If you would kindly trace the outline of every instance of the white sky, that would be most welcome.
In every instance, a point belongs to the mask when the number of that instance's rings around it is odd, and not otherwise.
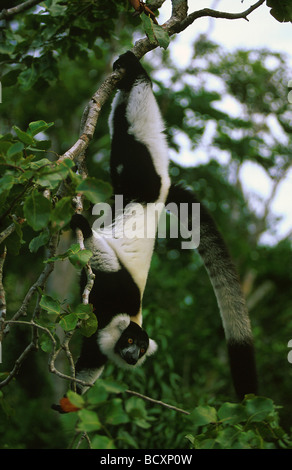
[[[187,66],[193,51],[189,46],[202,33],[209,33],[208,37],[215,42],[222,45],[229,51],[239,48],[253,49],[266,48],[270,51],[284,53],[290,56],[291,70],[292,68],[292,23],[279,23],[270,14],[270,10],[265,4],[249,15],[249,22],[243,19],[235,20],[202,18],[197,20],[183,32],[178,35],[176,39],[172,41],[170,49],[173,60],[182,68]],[[265,243],[274,243],[285,237],[288,233],[292,233],[292,212],[291,208],[292,198],[292,170],[290,170],[285,180],[279,187],[271,207],[272,213],[278,216],[282,216],[282,220],[277,223],[276,234],[268,233],[263,234],[261,241]],[[248,161],[243,167],[241,173],[241,180],[246,194],[253,210],[259,210],[262,206],[261,202],[269,198],[272,188],[272,182],[263,168]],[[257,0],[189,0],[189,12],[205,8],[213,8],[220,11],[239,12],[244,11]],[[183,157],[186,163],[195,165],[207,159],[206,153],[208,141],[204,147],[195,153],[189,151],[186,145]],[[162,23],[169,18],[171,10],[171,2],[167,0],[160,11],[159,22]],[[233,111],[233,103],[227,101],[225,105],[229,112]]]

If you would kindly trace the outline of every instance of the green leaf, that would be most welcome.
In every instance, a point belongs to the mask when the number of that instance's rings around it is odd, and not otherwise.
[[[146,34],[151,44],[155,44],[157,43],[166,50],[168,46],[170,41],[170,39],[168,33],[161,26],[154,23],[152,19],[143,12],[140,16]]]
[[[53,345],[51,340],[49,336],[45,333],[44,333],[40,336],[39,343],[41,348],[43,352],[49,353],[52,351]]]
[[[29,248],[32,253],[33,253],[37,252],[39,248],[47,244],[50,238],[50,235],[48,230],[41,232],[40,235],[39,235],[31,240],[29,244]]]
[[[79,184],[76,189],[77,192],[82,194],[93,203],[103,202],[110,197],[112,193],[112,189],[110,184],[92,177],[88,177]]]
[[[84,305],[84,307],[90,307],[91,311],[86,315],[89,315],[87,319],[82,320],[80,327],[80,331],[83,336],[88,337],[92,336],[96,331],[98,326],[97,318],[93,311],[92,310],[92,305],[88,304],[90,305]]]
[[[79,304],[74,310],[74,314],[81,320],[87,320],[92,312],[92,306],[89,304]]]
[[[1,78],[2,87],[4,88],[12,86],[16,84],[17,82],[18,76],[21,70],[18,68],[16,68],[3,75]]]
[[[160,26],[152,22],[153,23],[152,26],[155,36],[159,44],[162,48],[167,49],[168,46],[170,42],[170,39],[168,33]]]
[[[151,424],[146,420],[150,418],[148,418],[146,409],[144,401],[141,398],[137,397],[131,397],[126,403],[125,408],[130,417],[131,421],[134,421],[136,425],[144,429],[147,429],[151,427]]]
[[[26,198],[24,205],[24,214],[28,224],[36,231],[39,231],[47,226],[49,222],[51,213],[51,205],[50,201],[35,190],[31,194],[31,195]]]
[[[114,441],[106,436],[95,434],[91,442],[91,448],[94,449],[116,449],[116,447],[114,445]]]
[[[102,381],[105,388],[109,393],[118,393],[116,394],[123,393],[128,387],[124,384],[119,382],[113,381],[109,379],[105,379]]]
[[[131,435],[126,431],[122,429],[120,429],[118,435],[119,440],[120,440],[130,446],[137,449],[139,448],[139,445]]]
[[[77,253],[81,250],[80,246],[77,242],[76,244],[72,244],[68,250],[64,253],[50,258],[44,261],[45,263],[49,262],[58,261],[62,261]]]
[[[275,412],[274,407],[273,401],[271,399],[264,397],[255,397],[247,400],[245,405],[247,413],[249,417],[249,422],[259,422],[264,420],[268,418],[271,413]]]
[[[44,169],[47,171],[53,165],[51,161],[46,158],[44,158],[37,160],[33,161],[29,161],[26,165],[24,165],[25,167],[34,170]],[[33,158],[35,158],[34,156]]]
[[[24,147],[24,144],[22,142],[18,142],[10,146],[7,152],[7,156],[10,157],[11,157],[23,151]]]
[[[10,174],[5,174],[0,180],[0,194],[5,191],[8,191],[13,187],[15,180],[14,176]]]
[[[97,381],[96,381],[93,387],[91,387],[87,393],[87,397],[89,404],[94,405],[96,405],[106,401],[108,397],[108,392],[105,387],[103,381],[104,380],[99,380]]]
[[[206,405],[204,406],[199,406],[197,407],[191,412],[190,417],[196,426],[202,426],[208,424],[217,422],[217,416],[216,409],[213,407]]]
[[[78,425],[78,429],[86,432],[95,431],[101,429],[102,426],[96,413],[92,411],[85,409],[83,409],[77,412],[80,419],[80,423]]]
[[[41,120],[39,121],[35,121],[30,123],[29,125],[29,129],[31,133],[32,136],[34,136],[41,132],[42,132],[53,126],[54,124],[53,122],[49,123],[44,122],[46,121]]]
[[[289,0],[267,0],[267,6],[272,8],[271,9],[270,13],[277,21],[282,22],[292,22],[292,8],[291,1]]]
[[[51,146],[51,141],[49,140],[41,140],[39,141],[35,140],[34,147],[40,150],[48,150]],[[30,148],[27,149],[30,150]],[[34,150],[33,148],[32,150]]]
[[[106,423],[112,425],[118,425],[122,424],[130,422],[129,421],[129,419],[123,408],[123,403],[121,399],[120,398],[116,398],[112,400],[105,407],[105,413]]]
[[[59,229],[63,229],[70,221],[74,212],[72,205],[71,198],[72,197],[64,197],[58,201],[53,210],[51,214],[51,218],[52,226],[53,228],[57,227]]]
[[[65,315],[63,316],[60,321],[59,324],[64,330],[65,331],[70,331],[75,329],[78,321],[78,319],[74,313],[69,313],[71,314]]]
[[[231,424],[229,425],[237,424],[243,421],[246,421],[247,417],[247,414],[244,406],[241,404],[230,403],[226,402],[219,408],[218,412],[218,416],[220,420],[224,422],[224,424]]]
[[[59,301],[52,298],[51,296],[47,295],[42,295],[41,301],[40,302],[40,306],[45,310],[49,313],[47,314],[59,315],[60,313],[61,308],[60,305],[61,305]]]
[[[27,91],[32,88],[38,79],[38,73],[33,63],[31,66],[25,69],[20,73],[18,77],[18,81],[22,89],[22,90]]]
[[[151,44],[156,44],[157,42],[157,40],[154,33],[153,28],[152,29],[153,24],[152,20],[143,12],[140,16],[144,29],[145,32]]]
[[[17,136],[24,144],[29,145],[30,145],[34,143],[34,139],[29,135],[25,132],[20,129],[16,126],[13,126],[13,128]]]
[[[83,408],[85,403],[84,400],[84,398],[80,395],[70,390],[68,390],[67,395],[67,397],[72,404],[73,405],[79,408]]]
[[[69,260],[75,268],[80,269],[82,269],[88,262],[92,255],[92,252],[89,250],[85,250],[87,249],[82,250],[78,251],[78,252],[69,256]]]

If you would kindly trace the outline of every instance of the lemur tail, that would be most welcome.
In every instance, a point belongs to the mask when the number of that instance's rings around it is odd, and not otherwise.
[[[248,313],[245,301],[235,267],[232,261],[222,237],[219,232],[214,221],[204,206],[200,203],[200,243],[198,247],[198,251],[204,263],[215,293],[220,311],[228,348],[229,358],[232,376],[235,390],[239,398],[243,399],[245,394],[253,393],[257,393],[257,379],[252,335]],[[175,203],[180,215],[180,203],[188,203],[189,230],[190,229],[192,220],[192,203],[197,203],[199,202],[192,192],[180,186],[171,185],[166,204]]]

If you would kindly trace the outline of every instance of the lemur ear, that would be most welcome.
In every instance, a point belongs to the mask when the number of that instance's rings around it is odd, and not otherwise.
[[[149,338],[149,344],[146,355],[149,356],[153,354],[157,351],[158,347],[157,343],[153,340]]]

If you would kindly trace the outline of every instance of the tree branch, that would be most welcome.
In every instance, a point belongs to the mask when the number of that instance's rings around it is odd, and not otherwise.
[[[105,103],[111,95],[115,88],[118,82],[122,77],[122,73],[118,71],[114,71],[107,77],[95,93],[86,107],[83,113],[82,119],[81,134],[75,144],[62,155],[59,160],[61,161],[67,157],[75,161],[84,153],[93,137],[99,115],[102,108]],[[260,0],[243,12],[235,13],[222,12],[210,9],[205,9],[197,11],[187,15],[188,8],[188,4],[187,0],[172,0],[172,13],[170,18],[163,26],[170,36],[185,29],[197,19],[206,16],[217,18],[236,19],[247,19],[247,16],[263,4],[266,0]],[[147,37],[136,41],[132,51],[139,60],[148,52],[158,47],[158,45],[151,43]]]
[[[189,415],[190,413],[180,408],[170,405],[159,400],[156,400],[152,398],[139,393],[131,390],[126,390],[126,393],[139,397],[143,399],[167,408],[175,411],[180,412],[184,414]]]
[[[43,329],[50,336],[53,346],[53,352],[50,357],[49,366],[50,371],[62,378],[88,386],[85,382],[57,371],[54,364],[60,351],[64,349],[71,366],[71,370],[74,376],[74,367],[69,349],[69,342],[74,332],[68,333],[59,349],[56,348],[56,341],[50,331],[33,322],[21,322],[17,319],[26,314],[27,308],[32,297],[39,287],[44,287],[48,278],[54,267],[54,263],[47,263],[37,280],[27,293],[20,308],[10,321],[5,321],[6,326],[5,333],[9,330],[9,324],[18,323],[28,324],[33,327],[32,339],[30,343],[17,360],[8,378],[0,384],[2,386],[12,379],[17,373],[21,364],[28,354],[37,347],[37,329]],[[85,152],[93,137],[99,115],[103,106],[115,89],[118,82],[122,77],[122,72],[116,70],[109,75],[94,94],[85,109],[82,118],[80,136],[73,146],[60,157],[59,161],[69,158],[77,162],[79,169],[84,165]],[[247,19],[248,15],[263,4],[266,0],[260,0],[246,10],[240,13],[233,13],[221,12],[210,9],[204,9],[187,15],[188,7],[188,0],[172,0],[172,14],[170,18],[163,26],[170,36],[184,30],[197,19],[206,16],[217,18],[236,19]],[[149,51],[155,49],[159,45],[151,43],[147,37],[137,41],[131,51],[140,59]],[[1,10],[0,19],[4,19],[26,10],[38,4],[37,0],[29,0],[9,10]],[[87,272],[88,280],[84,294],[83,302],[88,304],[88,296],[94,281],[90,267]],[[132,394],[183,413],[188,415],[188,412],[164,403],[131,391],[126,391]],[[50,241],[50,257],[54,256],[58,244],[59,234],[54,234]],[[63,197],[66,191],[64,184],[60,184],[57,195]],[[10,226],[8,232],[12,232],[12,226]],[[6,235],[2,232],[2,241]]]
[[[21,306],[12,319],[14,321],[21,317],[26,315],[27,308],[30,301],[32,297],[39,287],[43,289],[50,274],[54,268],[54,261],[46,264],[45,268],[39,276],[36,282],[31,286],[26,295]],[[52,235],[49,245],[49,257],[53,257],[55,255],[58,244],[59,238],[59,233]],[[6,334],[10,328],[6,328],[5,332]]]
[[[178,23],[172,28],[171,33],[172,34],[180,32],[184,30],[197,19],[204,17],[209,17],[225,19],[233,20],[238,19],[244,19],[248,21],[248,16],[255,10],[265,3],[265,0],[260,0],[246,10],[242,12],[236,13],[222,12],[206,8],[192,13],[185,18],[180,24]]]
[[[0,20],[7,19],[8,19],[17,14],[27,10],[35,6],[39,3],[40,3],[40,0],[27,0],[27,1],[21,4],[7,10],[8,9],[3,9],[1,13],[0,14]]]
[[[75,330],[67,332],[63,341],[57,350],[57,342],[53,335],[48,328],[42,326],[32,321],[27,322],[18,320],[8,320],[4,323],[8,325],[12,324],[19,325],[24,325],[32,327],[33,331],[32,340],[30,344],[24,350],[16,361],[13,368],[6,378],[0,383],[0,389],[8,384],[17,374],[22,364],[31,351],[38,349],[37,340],[37,335],[36,333],[38,329],[46,333],[49,337],[52,343],[52,352],[50,356],[49,363],[49,371],[53,373],[63,379],[73,382],[79,383],[84,386],[91,386],[93,385],[69,375],[64,374],[56,369],[55,362],[60,352],[64,349],[70,364],[74,376],[74,364],[72,369],[72,357],[71,353],[68,348],[68,344],[74,334]]]
[[[9,236],[13,233],[16,228],[16,227],[15,223],[13,223],[10,225],[0,233],[0,244]],[[15,222],[20,224],[24,223],[26,219],[21,218],[17,218],[14,214],[12,217]]]

